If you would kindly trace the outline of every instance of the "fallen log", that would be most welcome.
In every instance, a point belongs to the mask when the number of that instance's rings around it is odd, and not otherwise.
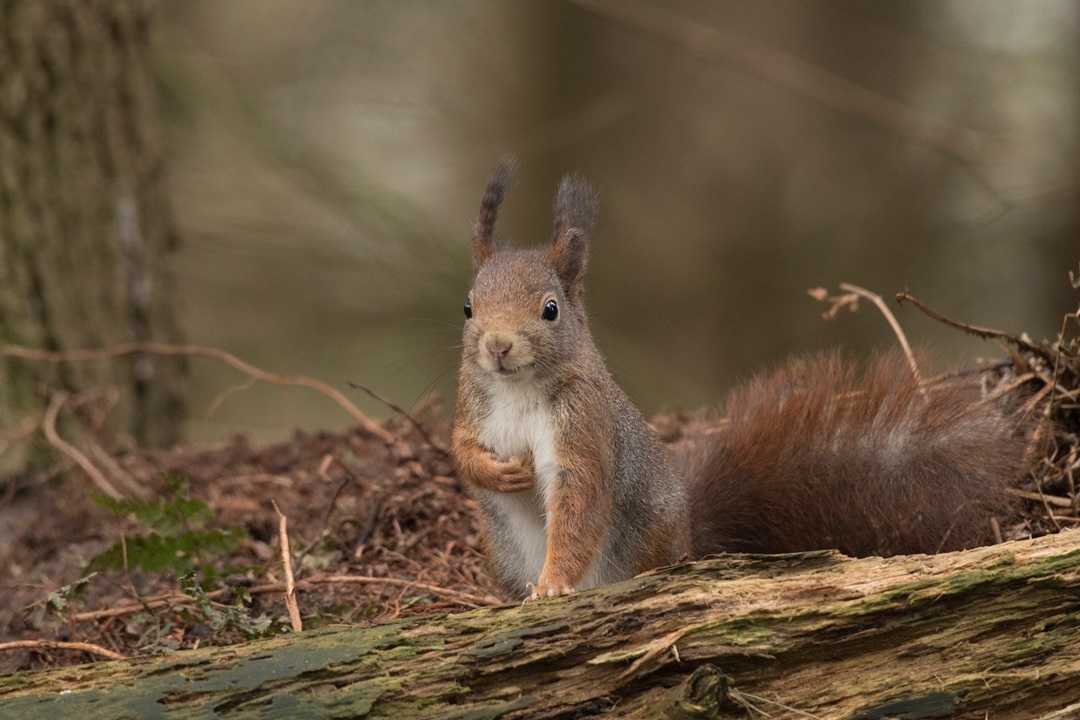
[[[653,572],[616,585],[522,606],[514,605],[392,622],[368,628],[340,628],[283,636],[238,646],[200,649],[165,657],[106,662],[48,671],[23,673],[0,679],[0,718],[173,718],[324,717],[569,718],[603,714],[615,717],[929,718],[1062,718],[1080,715],[1080,531],[945,555],[853,560],[829,551],[778,556],[724,556]]]

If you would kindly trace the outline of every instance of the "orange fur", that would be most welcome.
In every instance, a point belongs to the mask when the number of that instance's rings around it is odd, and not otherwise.
[[[563,469],[557,478],[557,486],[553,490],[554,500],[549,509],[546,556],[537,591],[538,595],[557,594],[580,584],[596,557],[611,520],[613,461],[609,443],[603,442],[608,436],[599,422],[587,429],[594,432],[566,432],[557,439],[559,459]],[[576,415],[585,417],[587,412],[576,408]]]
[[[464,433],[454,432],[451,451],[456,459],[459,472],[471,482],[481,488],[495,492],[508,493],[522,492],[532,489],[535,483],[531,462],[528,457],[518,456],[504,462],[499,462],[493,459],[491,451],[484,448],[473,438],[467,438]]]

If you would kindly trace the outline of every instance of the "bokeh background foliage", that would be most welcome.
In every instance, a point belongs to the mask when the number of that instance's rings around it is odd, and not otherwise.
[[[563,172],[580,171],[598,187],[602,204],[589,273],[588,298],[596,337],[617,378],[646,411],[714,404],[733,383],[789,354],[839,344],[861,353],[893,342],[890,330],[872,311],[826,324],[805,289],[849,281],[888,294],[906,288],[952,318],[1050,337],[1075,300],[1065,276],[1078,257],[1080,3],[1070,0],[821,1],[785,0],[726,2],[418,0],[174,0],[155,4],[149,17],[150,61],[160,80],[165,170],[177,236],[175,283],[179,322],[188,341],[220,347],[273,371],[312,375],[344,388],[351,379],[409,408],[435,392],[452,398],[462,304],[469,285],[467,238],[487,173],[505,152],[517,153],[522,167],[499,226],[516,243],[548,239],[552,193]],[[216,440],[240,429],[264,440],[281,436],[294,427],[337,428],[349,418],[317,394],[261,385],[229,396],[208,413],[221,391],[245,380],[223,365],[193,359],[187,437],[196,441]],[[942,365],[999,351],[904,310],[899,318],[916,344],[929,345]],[[376,415],[386,409],[357,396]]]

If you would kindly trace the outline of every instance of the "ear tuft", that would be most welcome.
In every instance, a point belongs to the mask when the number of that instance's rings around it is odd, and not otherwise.
[[[548,258],[555,269],[568,296],[575,301],[580,300],[584,287],[584,275],[588,253],[588,239],[595,225],[597,206],[597,195],[584,179],[574,175],[567,175],[560,183],[554,205],[555,226],[554,237],[548,252]]]
[[[556,237],[570,228],[575,228],[587,235],[591,234],[594,228],[597,210],[597,194],[581,176],[570,174],[561,179],[554,204],[555,230]]]
[[[495,252],[496,246],[494,228],[499,208],[502,203],[516,167],[516,159],[510,154],[503,158],[490,176],[486,190],[482,200],[478,219],[473,227],[472,238],[472,256],[474,272],[478,270],[490,257]]]

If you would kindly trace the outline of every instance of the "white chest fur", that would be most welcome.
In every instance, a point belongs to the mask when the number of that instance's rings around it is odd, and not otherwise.
[[[555,457],[553,419],[542,390],[528,383],[498,382],[493,384],[489,413],[481,425],[480,437],[482,443],[500,455],[504,459],[527,454],[532,456],[537,483],[537,489],[545,499],[548,487],[560,469]]]
[[[521,572],[522,582],[535,582],[542,570],[546,548],[547,509],[553,481],[561,470],[555,455],[553,418],[542,389],[525,382],[497,382],[493,383],[488,415],[480,422],[480,441],[504,459],[524,455],[532,456],[536,485],[533,491],[512,494],[486,493],[488,502],[496,506],[511,530],[510,536],[503,539],[517,545],[517,553],[522,565],[514,570]]]

